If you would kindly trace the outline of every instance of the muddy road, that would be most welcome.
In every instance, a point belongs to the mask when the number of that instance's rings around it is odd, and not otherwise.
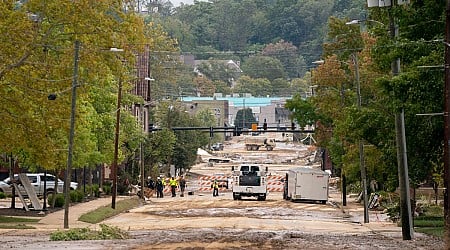
[[[266,201],[257,201],[252,198],[235,201],[230,193],[222,192],[217,198],[208,193],[202,193],[181,197],[165,197],[161,199],[153,198],[141,206],[102,222],[109,225],[118,227],[128,232],[132,238],[124,240],[49,242],[49,231],[18,230],[1,235],[2,250],[8,248],[27,249],[159,249],[445,249],[442,241],[416,232],[414,240],[408,241],[402,240],[401,229],[388,221],[386,215],[375,211],[370,212],[370,223],[363,225],[363,211],[360,205],[350,201],[344,209],[336,205],[340,194],[331,189],[329,202],[325,204],[284,201],[281,193],[270,193]],[[99,228],[97,224],[90,228]]]
[[[341,195],[334,186],[330,186],[329,199],[327,204],[285,201],[281,192],[270,192],[266,201],[258,201],[254,198],[234,200],[230,191],[222,189],[217,197],[212,197],[212,191],[204,190],[200,192],[199,176],[225,176],[231,173],[231,166],[247,161],[270,164],[269,170],[273,176],[282,176],[289,167],[286,163],[301,165],[314,165],[314,152],[309,147],[290,143],[281,143],[272,151],[246,152],[239,137],[224,145],[224,150],[205,155],[205,159],[216,157],[233,159],[231,163],[212,164],[202,163],[193,167],[188,184],[188,191],[191,187],[194,192],[190,195],[172,197],[168,194],[163,198],[152,197],[141,206],[102,222],[109,225],[118,227],[128,232],[132,238],[125,240],[50,242],[49,237],[50,230],[17,230],[1,234],[0,248],[37,249],[175,249],[387,249],[444,249],[444,241],[415,232],[415,239],[408,241],[402,240],[401,228],[390,222],[385,214],[380,211],[369,211],[370,223],[363,224],[363,206],[348,197],[346,208],[340,206]],[[99,228],[97,224],[90,228]]]
[[[251,198],[246,200],[234,201],[229,193],[222,193],[218,198],[208,194],[194,196],[157,199],[152,199],[146,205],[106,221],[105,223],[123,228],[132,231],[135,238],[133,245],[127,246],[131,249],[150,249],[154,248],[183,249],[444,249],[441,241],[422,235],[417,235],[416,239],[411,241],[402,241],[401,236],[401,229],[388,221],[386,215],[371,211],[372,226],[361,224],[363,212],[358,204],[350,204],[347,208],[343,209],[335,205],[335,199],[339,199],[339,193],[333,192],[330,202],[326,204],[293,202],[283,200],[281,193],[271,193],[266,201],[257,201]]]

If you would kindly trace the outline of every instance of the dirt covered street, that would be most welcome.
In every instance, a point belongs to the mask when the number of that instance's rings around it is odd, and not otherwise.
[[[408,241],[402,240],[401,228],[390,222],[382,211],[370,211],[370,223],[363,224],[363,209],[361,204],[355,202],[355,198],[348,198],[346,207],[340,207],[341,195],[334,185],[330,186],[328,203],[324,204],[313,202],[292,202],[283,199],[283,193],[278,191],[280,186],[279,177],[283,175],[287,169],[293,166],[305,165],[314,166],[315,162],[314,150],[306,146],[298,144],[279,142],[275,150],[270,152],[262,150],[253,152],[245,151],[242,141],[237,138],[225,145],[224,150],[202,155],[205,161],[193,167],[188,176],[188,190],[193,191],[191,195],[171,197],[167,192],[164,198],[151,198],[138,207],[102,222],[109,225],[118,227],[130,234],[131,238],[125,240],[54,242],[49,241],[49,233],[62,228],[62,210],[45,216],[35,230],[10,230],[0,231],[2,248],[35,249],[182,249],[444,249],[444,241],[415,232],[415,239]],[[272,190],[265,201],[258,201],[253,197],[235,201],[229,189],[221,188],[217,197],[213,197],[208,180],[221,177],[225,179],[231,172],[231,166],[247,161],[258,162],[269,168],[270,174],[273,178],[269,186]],[[109,199],[102,199],[85,204],[81,204],[71,207],[71,216],[77,216],[98,206],[110,203]],[[99,228],[99,226],[78,222],[75,217],[70,223],[70,228],[81,227]],[[231,159],[231,162],[208,164],[210,158]]]
[[[228,193],[218,197],[206,196],[168,198],[153,200],[146,205],[106,221],[107,224],[130,229],[136,238],[135,243],[129,249],[150,249],[154,248],[183,249],[443,249],[442,242],[419,234],[414,241],[402,241],[401,236],[401,229],[386,220],[386,215],[371,212],[372,226],[361,224],[362,210],[355,204],[350,204],[345,210],[333,205],[333,198],[327,205],[308,203],[296,203],[283,200],[280,193],[272,193],[265,202],[249,199],[235,202]],[[338,197],[336,192],[333,197]]]

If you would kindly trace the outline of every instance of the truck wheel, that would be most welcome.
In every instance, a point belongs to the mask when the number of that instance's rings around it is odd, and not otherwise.
[[[258,201],[265,201],[266,199],[266,195],[265,194],[261,196],[258,196]]]
[[[321,202],[322,204],[326,204],[327,201],[326,200],[322,200]]]
[[[54,190],[52,189],[47,189],[46,194],[48,198],[49,196],[54,194]]]
[[[233,193],[233,198],[234,200],[238,200],[239,199],[239,195],[237,193]]]
[[[249,151],[251,151],[252,147],[251,149],[251,146],[246,146],[246,150]]]

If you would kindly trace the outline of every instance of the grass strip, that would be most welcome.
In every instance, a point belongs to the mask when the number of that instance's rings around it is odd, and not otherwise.
[[[17,217],[11,216],[1,216],[0,214],[0,224],[3,223],[35,223],[39,222],[40,219],[30,218]]]
[[[420,220],[414,219],[414,226],[417,227],[442,227],[444,226],[444,222],[443,218],[439,218],[441,219],[434,219],[424,220]]]
[[[82,215],[79,219],[81,221],[93,224],[95,224],[121,213],[127,211],[140,205],[140,201],[138,197],[133,197],[133,198],[121,200],[117,202],[116,203],[116,208],[114,209],[111,208],[111,205],[104,206],[92,211]]]
[[[444,237],[444,227],[420,227],[413,229],[417,232],[422,233],[429,235],[430,235],[443,239]]]
[[[445,226],[444,220],[442,216],[420,216],[416,218],[414,218],[414,227],[416,232],[425,233],[423,234],[431,235],[436,237],[443,238],[444,234],[444,224]]]
[[[0,229],[35,229],[35,227],[23,224],[15,224],[11,223],[1,224],[0,222]]]

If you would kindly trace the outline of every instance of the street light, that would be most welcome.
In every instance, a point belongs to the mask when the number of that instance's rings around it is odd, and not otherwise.
[[[402,235],[404,240],[409,240],[413,238],[413,227],[411,211],[411,205],[409,189],[409,185],[408,168],[406,148],[406,140],[404,122],[404,110],[395,114],[396,141],[397,143],[397,154],[399,178],[401,207]],[[389,14],[390,22],[390,34],[392,39],[395,40],[398,36],[398,27],[393,16]],[[392,75],[398,75],[400,71],[400,58],[397,58],[392,61],[391,65]],[[386,26],[377,20],[355,20],[345,23],[348,24],[360,24],[367,21],[374,22]],[[385,7],[381,5],[377,7]],[[360,25],[360,30],[363,28]]]
[[[385,24],[376,20],[371,19],[359,20],[356,19],[352,20],[348,22],[346,22],[346,25],[350,25],[361,24],[365,22],[372,22],[382,25],[380,26],[385,26]]]

